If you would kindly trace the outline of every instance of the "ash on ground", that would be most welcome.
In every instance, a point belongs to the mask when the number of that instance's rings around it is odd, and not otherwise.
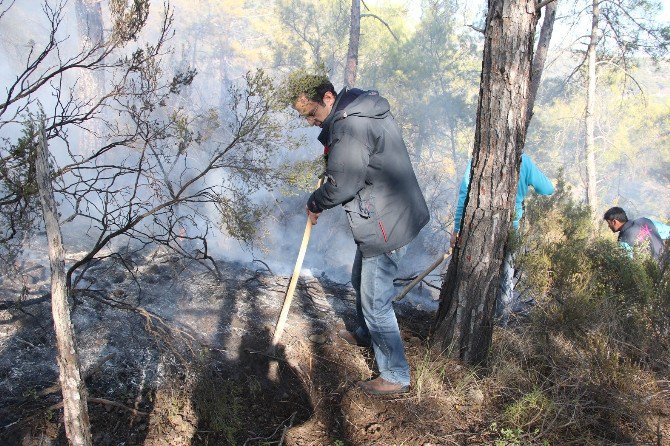
[[[268,350],[290,277],[277,276],[255,263],[219,262],[215,265],[186,260],[160,249],[147,256],[131,252],[94,263],[75,279],[76,289],[72,297],[72,315],[82,367],[89,393],[89,407],[94,444],[177,444],[258,444],[282,440],[290,444],[329,444],[358,435],[383,445],[384,435],[373,429],[351,432],[352,422],[337,407],[356,403],[355,381],[373,376],[374,364],[371,352],[338,344],[335,333],[342,328],[355,328],[355,294],[350,285],[331,281],[325,274],[300,278],[279,350]],[[56,356],[49,297],[49,271],[43,264],[25,262],[12,269],[18,273],[1,278],[0,320],[0,444],[32,445],[67,444],[63,426]],[[435,290],[423,286],[396,307],[409,350],[421,344],[437,307]]]

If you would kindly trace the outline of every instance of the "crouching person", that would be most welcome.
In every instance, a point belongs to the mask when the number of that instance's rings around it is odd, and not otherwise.
[[[629,220],[625,211],[619,207],[612,207],[606,211],[603,217],[611,231],[618,234],[618,241],[620,246],[632,257],[635,249],[646,252],[656,260],[661,261],[665,252],[665,248],[663,240],[655,224],[651,219],[643,217],[633,220]],[[668,230],[664,227],[660,227],[664,232]]]

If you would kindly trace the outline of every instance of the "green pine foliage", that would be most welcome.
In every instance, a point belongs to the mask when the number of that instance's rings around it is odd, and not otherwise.
[[[32,119],[27,119],[24,123],[21,132],[21,136],[13,143],[6,142],[0,151],[4,156],[0,156],[0,190],[2,194],[0,201],[0,258],[9,263],[13,259],[22,251],[22,243],[24,238],[30,235],[37,225],[36,212],[38,204],[37,193],[37,185],[35,173],[35,164],[36,156],[35,145],[37,130]]]
[[[291,72],[284,81],[280,91],[280,101],[287,107],[292,106],[300,96],[304,95],[308,98],[312,98],[317,95],[316,88],[325,82],[330,81],[323,67],[318,67],[313,70],[301,69],[297,69]]]

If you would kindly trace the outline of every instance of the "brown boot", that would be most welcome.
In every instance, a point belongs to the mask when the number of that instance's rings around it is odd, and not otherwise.
[[[358,339],[358,338],[354,333],[344,329],[338,331],[338,337],[346,342],[351,345],[362,347],[370,347],[371,345],[370,343],[366,343]]]
[[[375,379],[368,381],[362,381],[358,383],[358,386],[366,393],[370,395],[387,395],[408,393],[410,389],[409,385],[404,385],[397,383],[393,383],[385,380],[380,376]]]

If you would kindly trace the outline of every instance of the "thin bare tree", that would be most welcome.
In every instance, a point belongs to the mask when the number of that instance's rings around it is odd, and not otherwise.
[[[360,38],[360,21],[361,17],[360,0],[352,0],[351,11],[351,18],[349,36],[349,41],[347,57],[345,64],[344,77],[344,86],[350,88],[355,85],[358,63],[358,58]]]
[[[544,7],[544,19],[542,23],[540,34],[534,55],[532,64],[531,83],[531,87],[529,97],[529,102],[527,110],[527,125],[529,125],[532,117],[536,97],[539,90],[551,40],[554,25],[556,17],[556,12],[558,0],[554,0]]]
[[[596,186],[597,182],[595,154],[595,119],[594,115],[595,107],[596,83],[596,49],[598,42],[598,24],[600,13],[599,4],[600,0],[593,0],[592,5],[592,21],[590,39],[587,50],[587,85],[586,96],[585,119],[586,135],[585,139],[586,169],[587,186],[586,189],[586,203],[590,207],[594,224],[597,220],[597,190]]]
[[[70,56],[65,41],[59,40],[66,4],[53,8],[45,2],[43,12],[51,28],[46,44],[27,55],[26,66],[18,72],[0,107],[0,129],[22,128],[22,135],[17,139],[3,138],[0,148],[0,221],[2,225],[0,249],[13,241],[17,247],[38,227],[41,192],[50,190],[59,204],[58,215],[46,212],[49,242],[54,241],[54,231],[78,229],[84,252],[65,267],[62,261],[62,241],[55,241],[51,250],[61,255],[54,259],[54,312],[63,384],[64,405],[73,444],[86,444],[85,390],[80,379],[75,340],[67,306],[67,297],[87,298],[84,282],[89,265],[96,260],[119,256],[111,242],[122,239],[136,250],[161,244],[177,254],[202,262],[216,275],[219,271],[209,248],[208,237],[221,228],[240,240],[252,237],[262,211],[252,198],[253,193],[283,181],[275,169],[274,151],[291,144],[276,103],[279,99],[270,78],[261,71],[251,72],[230,87],[227,115],[219,115],[217,104],[204,109],[182,107],[179,93],[195,79],[195,70],[165,70],[165,60],[172,50],[168,45],[174,19],[169,4],[157,18],[157,35],[151,42],[139,42],[129,51],[125,47],[148,20],[141,2],[113,1],[109,4],[115,9],[113,31],[92,50],[79,48]],[[92,151],[82,151],[73,143],[71,134],[96,119],[103,134]],[[77,85],[83,70],[105,72],[107,81],[103,93],[90,96],[78,94]],[[48,109],[36,119],[41,97],[53,98]],[[37,142],[41,143],[41,182],[37,184]],[[43,167],[52,164],[50,173]]]
[[[565,15],[572,16],[577,21],[586,13],[590,19],[590,29],[579,40],[588,39],[583,56],[571,75],[569,80],[577,73],[584,73],[583,81],[585,86],[586,100],[584,115],[585,133],[584,137],[585,185],[585,201],[590,206],[594,223],[599,222],[598,187],[598,175],[597,171],[599,146],[606,137],[597,132],[598,71],[603,68],[622,76],[624,91],[643,91],[635,77],[634,69],[642,57],[653,62],[666,58],[670,49],[670,34],[667,30],[667,25],[659,21],[658,17],[662,9],[662,3],[655,0],[589,0],[574,2],[576,10]]]
[[[91,446],[92,442],[87,404],[87,392],[81,376],[80,362],[75,335],[70,315],[71,310],[68,301],[68,293],[66,285],[63,241],[58,216],[58,211],[51,181],[52,174],[49,164],[49,153],[44,121],[40,119],[36,148],[36,178],[46,231],[51,272],[51,301],[53,321],[57,344],[57,358],[60,372],[59,376],[63,400],[65,431],[71,446]]]

